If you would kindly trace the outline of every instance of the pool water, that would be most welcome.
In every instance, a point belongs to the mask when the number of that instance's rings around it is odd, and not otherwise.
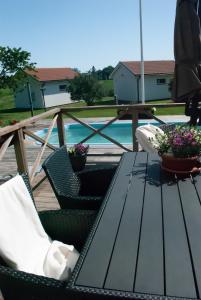
[[[106,128],[102,132],[112,138],[123,144],[132,144],[132,122],[116,122],[111,124]],[[65,126],[65,136],[67,144],[76,144],[92,133],[92,130],[89,129],[80,124],[70,124]],[[98,134],[97,134],[85,142],[88,144],[95,144],[93,145],[103,144],[108,145],[113,144],[108,140]],[[51,135],[49,139],[49,143],[57,145],[58,143],[58,137],[57,128],[54,128]],[[48,129],[46,127],[45,129],[38,131],[36,134],[42,138],[44,138],[47,133]],[[89,123],[93,128],[98,129],[102,127],[105,123]],[[139,125],[144,125],[149,123],[153,125],[160,125],[156,122],[143,122],[139,121]]]

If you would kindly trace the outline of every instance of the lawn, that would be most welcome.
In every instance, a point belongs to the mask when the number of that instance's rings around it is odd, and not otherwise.
[[[109,96],[113,96],[113,92],[114,94],[113,89],[114,91],[113,86],[113,80],[100,80],[99,82],[101,83],[103,87],[104,95]]]
[[[9,120],[17,120],[17,121],[31,117],[30,111],[24,110],[18,110],[14,108],[14,102],[12,93],[8,90],[0,90],[0,121],[4,121],[4,125],[9,124]],[[87,117],[111,117],[116,116],[116,109],[107,109],[103,110],[99,109],[88,111],[84,111],[73,113],[78,117],[86,118]],[[158,108],[155,115],[177,115],[184,114],[184,107],[177,107],[173,108]],[[115,104],[113,97],[104,97],[102,100],[96,101],[95,105],[111,105]],[[172,100],[158,100],[156,101],[149,101],[148,103],[152,104],[163,103],[172,103]],[[77,103],[66,105],[66,107],[80,107],[85,106],[85,102],[81,102]],[[111,89],[111,80],[109,80],[104,83],[107,86],[108,90]],[[44,109],[34,110],[34,115],[40,114],[40,113],[44,112]]]
[[[31,117],[31,112],[27,110],[19,110],[15,108],[14,103],[14,98],[12,93],[8,90],[0,90],[0,121],[3,121],[4,125],[8,125],[10,121],[15,120],[19,121],[27,118]],[[44,112],[43,108],[39,110],[35,110],[34,113],[35,115]]]
[[[156,115],[184,115],[184,106],[180,107],[176,107],[166,108],[157,108]],[[164,104],[173,103],[173,101],[169,99],[170,100],[159,100],[151,101],[147,102],[147,103],[155,105],[156,104],[162,104],[160,103]]]

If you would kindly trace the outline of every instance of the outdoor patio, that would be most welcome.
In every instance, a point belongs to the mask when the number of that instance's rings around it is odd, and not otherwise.
[[[167,117],[162,119],[150,114],[151,105],[137,105],[129,106],[125,106],[124,114],[128,114],[128,110],[131,115],[131,133],[132,143],[124,145],[103,133],[102,130],[114,122],[119,119],[119,114],[113,118],[108,118],[102,122],[102,127],[98,129],[93,128],[93,125],[88,125],[88,120],[78,119],[72,113],[78,109],[67,109],[57,108],[29,119],[24,120],[17,124],[0,129],[0,135],[3,141],[0,150],[0,165],[1,173],[0,182],[2,183],[18,173],[28,173],[33,192],[35,202],[38,211],[51,210],[56,210],[60,207],[52,189],[41,167],[44,160],[54,151],[66,144],[65,138],[64,125],[66,122],[66,114],[72,122],[77,122],[91,129],[93,133],[89,134],[85,142],[92,135],[99,134],[106,137],[111,143],[111,145],[103,146],[104,145],[96,146],[90,145],[87,160],[86,168],[89,169],[98,166],[107,166],[118,165],[123,153],[127,152],[127,157],[132,158],[131,163],[127,162],[128,170],[123,171],[122,178],[116,181],[116,185],[119,189],[118,195],[122,200],[121,193],[125,194],[119,183],[126,181],[129,185],[130,179],[134,176],[135,172],[131,172],[130,168],[135,164],[134,160],[135,152],[139,149],[135,134],[138,124],[138,115],[142,112],[146,113],[161,124],[172,121],[172,119]],[[53,127],[57,127],[58,131],[59,145],[50,144],[49,140]],[[46,136],[43,138],[37,136],[36,131],[43,128],[48,128]],[[183,104],[167,104],[166,107],[173,106],[179,106]],[[141,168],[141,159],[139,155],[139,160],[137,168]],[[183,116],[176,118],[185,121],[187,120]],[[111,106],[111,109],[118,109],[118,106]],[[90,110],[96,109],[98,107],[89,107]],[[118,171],[114,177],[118,179]],[[104,109],[101,106],[97,109]],[[142,181],[141,174],[139,174]]]

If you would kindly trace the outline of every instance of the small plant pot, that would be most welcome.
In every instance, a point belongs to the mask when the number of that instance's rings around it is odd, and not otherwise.
[[[80,156],[82,155],[76,156],[70,155],[70,159],[71,161],[72,167],[75,172],[83,170],[85,168],[86,160],[86,155]]]
[[[178,158],[173,156],[173,155],[172,155],[165,154],[161,155],[162,162],[161,163],[161,168],[169,173],[178,174],[188,174],[200,172],[201,168],[201,164],[197,156],[186,158]]]

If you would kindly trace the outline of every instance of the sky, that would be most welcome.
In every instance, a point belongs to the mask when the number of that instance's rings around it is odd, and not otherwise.
[[[24,0],[0,0],[0,46],[20,47],[25,50],[31,53],[31,61],[36,63],[38,67],[66,67],[77,68],[83,72],[87,72],[93,65],[97,69],[101,69],[109,65],[116,66],[119,61],[125,61],[140,60],[139,0]],[[176,0],[142,0],[143,36],[144,60],[165,60],[174,59],[173,46],[173,37]]]

